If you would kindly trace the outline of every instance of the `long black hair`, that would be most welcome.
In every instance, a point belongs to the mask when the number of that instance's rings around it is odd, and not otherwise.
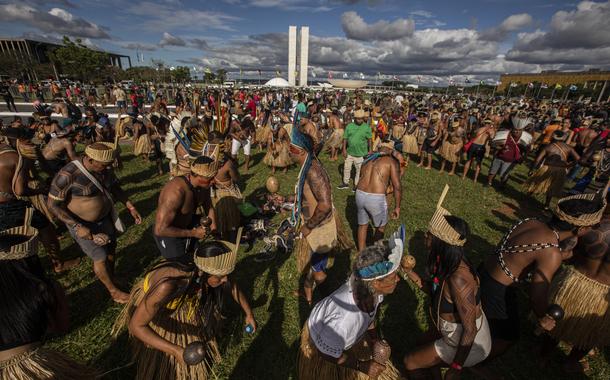
[[[47,330],[50,320],[57,310],[58,301],[54,285],[45,275],[38,256],[34,255],[25,259],[0,261],[0,347],[6,349],[41,340]]]
[[[475,277],[476,275],[475,269],[465,254],[465,250],[463,246],[451,245],[432,235],[432,239],[427,268],[428,272],[433,279],[441,283],[453,274],[457,269],[461,261],[465,262]],[[467,223],[463,219],[449,215],[444,217],[451,227],[460,235],[460,239],[466,239],[470,234],[470,229]]]
[[[231,283],[228,281],[215,288],[207,286],[207,281],[211,275],[204,272],[200,276],[200,271],[192,261],[187,262],[175,261],[165,261],[153,268],[151,271],[167,267],[177,269],[188,274],[183,276],[167,277],[160,280],[147,294],[150,294],[159,286],[164,283],[170,281],[180,285],[175,287],[174,291],[162,299],[159,303],[159,311],[171,314],[180,308],[187,298],[196,294],[201,290],[199,302],[198,317],[204,321],[204,333],[206,337],[211,338],[219,331],[220,325],[218,318],[215,318],[215,314],[223,312],[225,296],[231,292]],[[222,255],[231,250],[223,243],[218,241],[209,241],[201,244],[195,253],[195,257],[210,258]],[[176,309],[169,310],[163,306],[175,300],[179,300]]]

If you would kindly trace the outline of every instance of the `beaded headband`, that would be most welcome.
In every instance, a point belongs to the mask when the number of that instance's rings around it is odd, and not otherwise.
[[[446,184],[437,204],[436,210],[429,223],[428,231],[434,236],[448,244],[456,246],[462,246],[466,243],[466,239],[461,239],[459,234],[447,221],[445,217],[451,215],[449,211],[442,207],[442,203],[449,190],[449,186]]]
[[[239,227],[235,243],[232,243],[224,241],[219,241],[229,248],[229,252],[210,258],[194,256],[194,261],[197,267],[202,271],[215,276],[224,276],[230,274],[234,270],[243,228]]]

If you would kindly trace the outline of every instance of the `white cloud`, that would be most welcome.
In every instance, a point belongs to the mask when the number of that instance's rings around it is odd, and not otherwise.
[[[181,38],[173,35],[167,32],[164,32],[162,38],[159,42],[159,46],[163,47],[168,46],[186,46],[186,42]]]
[[[352,39],[364,41],[387,40],[395,40],[412,35],[414,30],[414,21],[410,19],[398,19],[391,22],[384,20],[380,20],[371,24],[367,24],[362,17],[353,11],[342,13],[341,24],[343,29],[347,37]]]
[[[509,33],[520,30],[532,24],[533,20],[532,16],[526,13],[522,13],[509,16],[497,27],[486,30],[481,33],[481,39],[491,41],[500,41],[505,40]]]
[[[47,33],[58,33],[76,37],[100,39],[108,39],[111,38],[105,28],[74,15],[64,9],[58,8],[53,8],[49,12],[45,12],[30,6],[21,4],[5,4],[0,6],[0,21],[9,22],[20,22]]]

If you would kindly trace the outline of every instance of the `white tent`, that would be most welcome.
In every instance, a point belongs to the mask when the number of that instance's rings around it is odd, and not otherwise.
[[[290,83],[284,79],[279,77],[277,77],[270,80],[265,83],[265,86],[274,87],[292,87]]]

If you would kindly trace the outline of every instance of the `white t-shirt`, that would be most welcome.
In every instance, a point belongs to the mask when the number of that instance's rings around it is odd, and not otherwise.
[[[114,90],[113,89],[113,94],[115,97],[117,101],[125,101],[126,95],[126,94],[122,89],[118,88]]]
[[[310,331],[310,337],[319,351],[334,358],[339,358],[343,352],[351,348],[354,344],[358,342],[374,320],[378,305],[383,301],[383,296],[378,296],[375,305],[374,312],[370,314],[362,311],[356,305],[349,280],[329,296],[317,303],[312,311],[307,323]]]

